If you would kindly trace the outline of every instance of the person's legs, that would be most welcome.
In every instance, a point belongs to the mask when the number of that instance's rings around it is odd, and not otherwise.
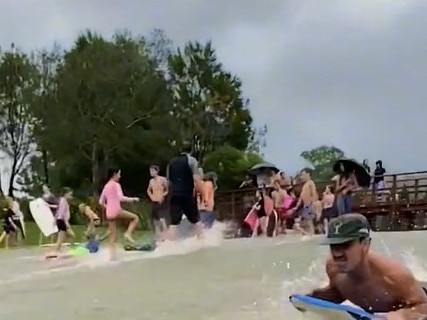
[[[96,227],[95,226],[100,220],[98,216],[96,214],[94,215],[88,216],[89,221],[86,229],[85,234],[86,235],[94,234],[95,232]]]
[[[5,227],[3,232],[0,236],[0,245],[4,240],[5,242],[5,248],[8,248],[8,240],[9,232],[7,228]]]
[[[184,197],[179,196],[175,196],[171,196],[169,211],[170,220],[170,224],[167,231],[167,238],[170,240],[176,240],[177,236],[177,226],[181,223],[183,211],[183,203],[185,199],[182,198]]]
[[[117,218],[122,219],[130,220],[128,227],[124,235],[125,238],[129,241],[135,244],[135,240],[133,238],[133,233],[137,226],[139,221],[139,219],[137,215],[129,211],[125,210],[121,210]]]
[[[315,234],[314,218],[312,217],[311,217],[307,219],[306,224],[306,230],[307,234],[311,236]]]
[[[338,215],[341,216],[339,215],[345,214],[345,196],[343,195],[338,195],[336,200],[337,204]]]
[[[352,211],[352,195],[346,195],[344,198],[344,203],[345,213],[351,213]]]
[[[213,212],[206,210],[200,210],[200,219],[204,227],[208,229],[212,227],[215,220],[215,217]]]
[[[198,238],[201,238],[203,234],[203,225],[201,221],[200,220],[200,216],[197,205],[197,200],[195,197],[191,196],[186,199],[184,199],[183,208],[184,215],[185,215],[190,223],[192,223],[193,227],[194,227],[195,233]]]
[[[150,219],[150,223],[153,230],[156,238],[159,239],[161,238],[161,234],[163,229],[163,225],[165,225],[165,222],[162,223],[160,216],[160,212],[163,206],[159,203],[155,202],[152,205],[152,207]]]
[[[56,242],[55,249],[54,251],[58,252],[61,250],[62,244],[65,240],[65,239],[67,232],[67,227],[65,221],[61,219],[57,219],[56,222],[58,230],[57,238]]]
[[[117,234],[117,230],[116,221],[114,220],[109,220],[108,223],[108,243],[110,254],[110,258],[111,260],[115,260],[116,258],[116,248]]]

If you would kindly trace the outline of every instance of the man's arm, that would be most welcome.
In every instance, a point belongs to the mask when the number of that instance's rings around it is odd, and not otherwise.
[[[150,179],[149,184],[147,188],[147,194],[152,201],[152,181],[154,180]]]
[[[314,199],[318,200],[319,198],[316,187],[315,183],[312,180],[310,184],[311,192],[311,193]]]
[[[326,287],[313,290],[309,295],[309,296],[328,301],[340,304],[346,300],[342,296],[338,289],[335,287],[334,283],[334,279],[335,275],[333,271],[333,267],[332,266],[331,261],[327,261],[326,266],[326,272],[328,276],[329,280],[329,284]]]
[[[163,189],[163,195],[165,198],[168,194],[169,192],[169,184],[167,178],[164,178]]]
[[[397,270],[389,277],[389,279],[396,291],[403,300],[404,304],[403,308],[395,312],[391,312],[391,315],[398,314],[400,319],[410,320],[415,319],[424,319],[427,315],[427,295],[419,282],[415,278],[411,271],[403,266]],[[390,318],[394,318],[392,315]]]
[[[206,199],[206,195],[204,193],[203,183],[201,175],[199,170],[198,161],[193,157],[189,155],[188,156],[188,163],[192,172],[193,176],[196,193],[200,193],[202,197],[202,201]]]

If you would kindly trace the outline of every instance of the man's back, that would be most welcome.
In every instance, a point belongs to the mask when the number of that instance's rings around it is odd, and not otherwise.
[[[194,181],[193,174],[192,170],[190,166],[190,157],[186,154],[182,154],[172,159],[169,163],[167,173],[167,177],[169,181],[171,194],[173,196],[189,196],[193,194],[194,190]]]

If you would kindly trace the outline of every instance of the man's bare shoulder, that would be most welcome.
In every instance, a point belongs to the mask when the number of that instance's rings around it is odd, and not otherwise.
[[[370,253],[369,260],[375,271],[383,276],[386,281],[391,284],[400,284],[401,282],[414,277],[412,271],[405,265],[400,261],[394,258],[390,257],[377,253]]]

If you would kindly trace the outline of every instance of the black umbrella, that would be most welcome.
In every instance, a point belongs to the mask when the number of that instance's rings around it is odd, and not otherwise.
[[[340,159],[334,163],[333,168],[334,172],[339,174],[350,173],[354,173],[358,183],[360,187],[364,188],[368,188],[370,186],[371,178],[370,174],[367,171],[364,166],[353,159]]]
[[[255,174],[255,175],[266,170],[270,170],[274,172],[274,173],[278,173],[280,171],[274,164],[267,162],[263,162],[253,166],[253,167],[249,169],[249,171],[251,174]]]

